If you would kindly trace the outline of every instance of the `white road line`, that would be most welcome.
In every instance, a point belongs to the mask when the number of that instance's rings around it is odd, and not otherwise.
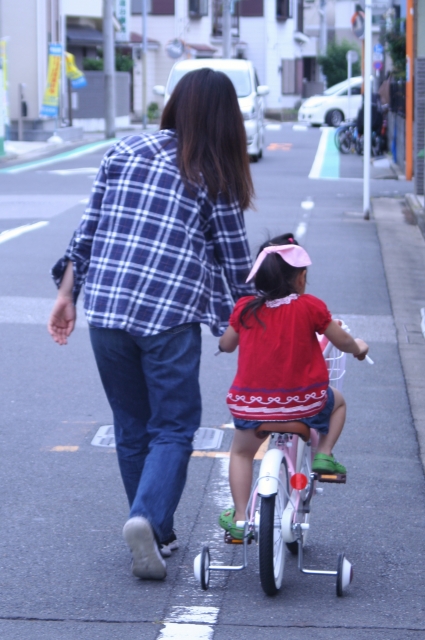
[[[293,125],[292,130],[295,131],[306,131],[310,128],[306,125]]]
[[[328,128],[323,128],[320,140],[314,161],[310,172],[308,177],[311,179],[316,179],[320,178],[322,168],[325,156],[326,149],[328,137],[330,133],[334,129]]]
[[[19,236],[23,234],[46,226],[49,224],[47,221],[41,221],[36,223],[32,224],[23,225],[14,229],[6,230],[0,233],[0,244],[10,240]]]
[[[295,236],[297,241],[300,242],[304,236],[307,230],[307,223],[305,222],[300,222],[297,227],[295,232]]]
[[[164,627],[161,631],[158,640],[180,640],[184,638],[188,640],[212,640],[214,632],[214,625],[217,621],[219,610],[217,607],[194,606],[189,607],[179,606],[174,606],[170,614],[164,622]]]
[[[169,623],[165,623],[165,625],[158,636],[158,640],[182,640],[183,638],[186,640],[213,640],[214,628],[208,625],[189,624]]]
[[[267,124],[265,127],[266,130],[271,131],[280,131],[281,129],[281,125],[279,124]]]
[[[61,169],[53,170],[48,170],[47,173],[57,175],[63,176],[74,175],[78,175],[83,174],[81,175],[92,174],[97,174],[99,169],[97,166],[96,168],[90,167],[83,167],[79,168],[75,168],[67,169],[59,170]]]

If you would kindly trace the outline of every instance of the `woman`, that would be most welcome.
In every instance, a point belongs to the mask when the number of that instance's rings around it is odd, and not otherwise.
[[[91,341],[101,379],[113,413],[119,466],[131,511],[122,533],[133,554],[133,574],[143,579],[164,579],[167,567],[160,554],[169,555],[177,546],[172,519],[184,488],[193,435],[200,425],[201,403],[198,377],[201,351],[200,323],[208,324],[216,337],[224,331],[233,305],[229,292],[235,300],[253,291],[244,283],[251,265],[242,211],[251,204],[253,194],[243,121],[233,84],[224,73],[202,68],[181,78],[164,110],[159,132],[123,139],[106,153],[93,187],[91,200],[63,258],[53,267],[52,276],[60,289],[47,328],[57,344],[66,344],[76,320],[75,304],[81,287],[85,281],[84,306],[90,329]]]

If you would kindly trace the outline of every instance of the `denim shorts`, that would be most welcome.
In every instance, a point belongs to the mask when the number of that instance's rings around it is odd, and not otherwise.
[[[327,395],[327,400],[325,405],[321,412],[313,416],[297,420],[307,425],[308,427],[316,429],[321,434],[326,435],[329,430],[329,422],[335,403],[334,394],[332,388],[328,386]],[[250,421],[237,418],[234,418],[234,424],[236,429],[244,430],[245,429],[254,429],[264,422],[271,422],[266,420],[262,421]],[[282,423],[286,421],[278,421]]]

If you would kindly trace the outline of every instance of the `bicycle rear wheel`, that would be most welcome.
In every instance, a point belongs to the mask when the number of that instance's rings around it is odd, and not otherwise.
[[[349,154],[351,150],[352,146],[352,134],[350,130],[344,130],[346,131],[342,131],[339,137],[338,147],[340,152],[344,154]]]
[[[259,545],[259,558],[260,578],[262,587],[265,593],[270,596],[275,595],[282,585],[286,552],[286,546],[282,537],[282,530],[281,525],[282,515],[288,500],[288,475],[286,461],[283,457],[280,469],[279,477],[280,481],[278,487],[277,493],[271,496],[262,498],[260,508]]]

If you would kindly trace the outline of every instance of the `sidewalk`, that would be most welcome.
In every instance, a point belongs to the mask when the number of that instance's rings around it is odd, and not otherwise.
[[[0,167],[6,167],[36,159],[57,154],[86,145],[93,142],[97,142],[105,139],[104,133],[100,132],[95,132],[91,133],[84,133],[82,138],[78,141],[46,142],[10,141],[5,141],[5,147],[6,155],[0,157]],[[142,132],[142,125],[135,124],[129,128],[117,131],[116,137],[121,138],[133,133],[137,134]],[[148,125],[148,131],[152,131],[157,129],[159,125]]]
[[[425,470],[425,241],[417,222],[403,198],[373,198],[372,204],[373,212],[379,238],[397,335],[399,350],[414,424],[416,429],[422,463]],[[399,433],[401,439],[404,433]]]

